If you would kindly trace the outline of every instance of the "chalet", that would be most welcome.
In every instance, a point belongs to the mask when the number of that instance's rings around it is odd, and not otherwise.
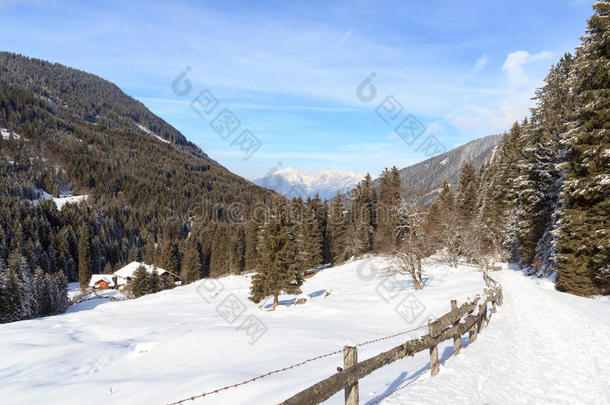
[[[117,287],[117,277],[113,275],[103,274],[92,274],[90,281],[89,286],[90,288],[103,290]]]
[[[120,288],[130,284],[134,278],[134,274],[139,267],[142,266],[146,269],[148,273],[152,274],[153,270],[157,269],[156,270],[162,280],[165,281],[170,275],[176,283],[180,278],[179,276],[161,268],[155,267],[152,265],[146,264],[139,262],[135,261],[130,263],[124,267],[118,270],[113,273],[117,280],[117,286]]]

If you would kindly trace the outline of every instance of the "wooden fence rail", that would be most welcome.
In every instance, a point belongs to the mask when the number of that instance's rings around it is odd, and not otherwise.
[[[454,345],[454,354],[458,354],[461,347],[461,336],[468,332],[471,343],[476,340],[477,335],[488,322],[488,304],[492,303],[493,313],[496,309],[496,305],[502,305],[502,290],[501,285],[484,273],[484,278],[487,285],[483,297],[477,296],[473,301],[467,302],[458,307],[456,300],[451,300],[451,311],[428,324],[428,334],[416,339],[407,341],[385,352],[360,362],[357,361],[357,349],[353,346],[345,346],[344,351],[344,369],[333,375],[296,394],[282,403],[284,405],[318,404],[326,400],[339,391],[345,390],[345,405],[358,405],[358,381],[374,371],[382,367],[407,356],[411,356],[423,350],[429,350],[431,375],[435,376],[439,371],[438,356],[438,344],[449,339],[453,339]]]

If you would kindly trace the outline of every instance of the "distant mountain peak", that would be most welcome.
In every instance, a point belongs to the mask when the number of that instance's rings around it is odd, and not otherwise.
[[[313,175],[305,174],[291,167],[286,167],[272,172],[261,178],[254,179],[253,183],[273,190],[289,198],[300,197],[304,199],[308,197],[313,197],[317,192],[322,199],[329,199],[335,196],[337,192],[344,193],[354,188],[364,175],[348,171],[332,170],[326,170]]]

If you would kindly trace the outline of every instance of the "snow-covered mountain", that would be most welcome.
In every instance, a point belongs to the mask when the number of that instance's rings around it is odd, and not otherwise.
[[[324,171],[314,175],[306,175],[290,167],[287,168],[274,171],[266,176],[252,181],[254,184],[271,189],[289,198],[300,197],[304,199],[317,193],[323,198],[329,199],[335,196],[337,192],[344,193],[354,188],[364,175],[351,172],[340,171],[334,170]]]

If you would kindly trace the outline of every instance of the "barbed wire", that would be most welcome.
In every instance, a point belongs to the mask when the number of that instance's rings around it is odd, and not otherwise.
[[[369,344],[389,339],[398,336],[402,335],[421,329],[428,326],[428,324],[424,324],[412,329],[387,336],[366,341],[355,345],[356,347],[360,347]]]
[[[342,353],[343,349],[317,356],[294,364],[290,366],[274,370],[269,372],[235,384],[225,386],[221,388],[195,395],[178,401],[167,403],[167,405],[181,405],[186,401],[190,401],[214,394],[256,381],[265,377],[299,367],[308,363]],[[427,323],[412,329],[394,334],[374,339],[356,344],[355,346],[359,347],[385,340],[402,335],[427,327]]]

